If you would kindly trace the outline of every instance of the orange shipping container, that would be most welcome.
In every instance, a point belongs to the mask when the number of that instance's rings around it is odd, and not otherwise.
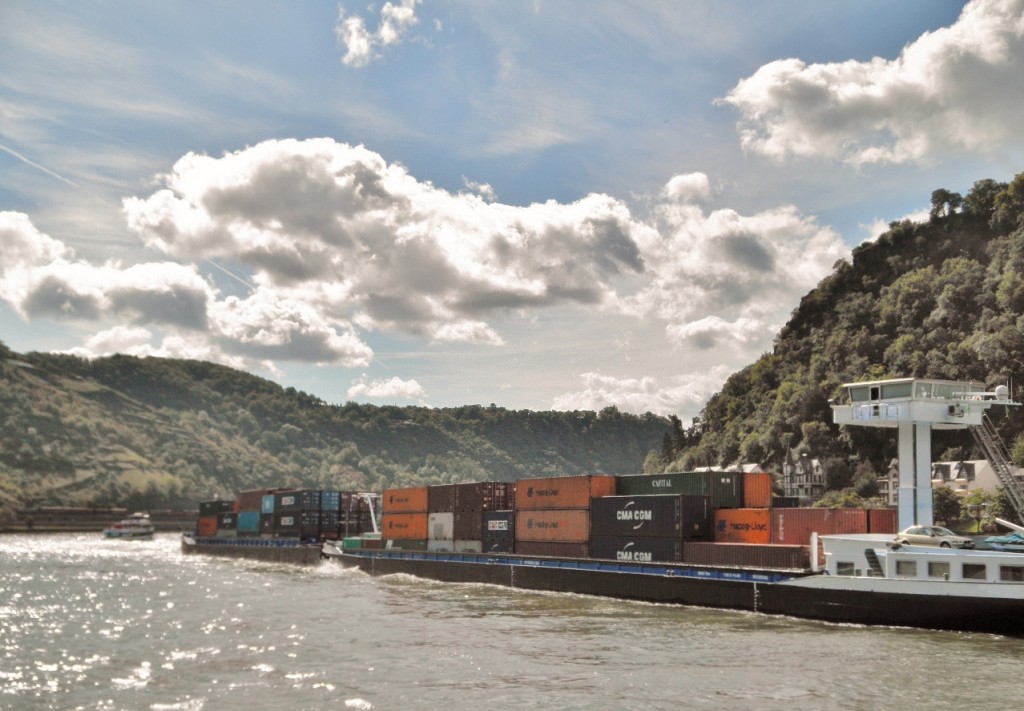
[[[197,520],[197,535],[200,537],[211,537],[216,536],[218,525],[218,515],[213,515],[211,516],[200,516]]]
[[[771,511],[767,509],[717,509],[715,517],[715,542],[732,543],[766,544],[771,543]]]
[[[576,543],[584,543],[589,541],[589,511],[582,509],[529,510],[516,512],[516,541]]]
[[[772,510],[772,542],[780,544],[801,545],[809,545],[811,532],[821,535],[840,534],[862,534],[868,532],[868,518],[866,509],[791,508]]]
[[[428,509],[428,487],[413,487],[412,488],[390,489],[385,489],[382,494],[382,513],[426,513]]]
[[[385,513],[382,517],[382,538],[393,540],[426,540],[428,536],[428,513]]]
[[[748,473],[744,475],[744,508],[771,508],[773,481],[772,475],[767,473]]]
[[[520,510],[559,509],[589,509],[591,498],[616,495],[616,480],[615,476],[599,475],[584,475],[579,476],[558,477],[537,479],[521,479],[517,482],[516,495],[516,508]]]

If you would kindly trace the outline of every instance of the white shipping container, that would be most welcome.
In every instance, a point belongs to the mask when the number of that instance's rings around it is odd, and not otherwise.
[[[450,512],[442,513],[430,513],[428,517],[428,540],[449,541],[454,540],[454,513]]]

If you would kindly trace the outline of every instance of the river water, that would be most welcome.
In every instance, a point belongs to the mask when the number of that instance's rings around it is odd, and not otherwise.
[[[747,709],[1012,708],[1020,703],[1024,642],[995,636],[833,625],[750,614],[625,602],[570,595],[523,592],[488,586],[438,583],[401,576],[373,578],[330,562],[310,568],[181,554],[177,536],[159,535],[152,541],[105,541],[98,535],[0,535],[0,709],[302,710],[306,709]]]

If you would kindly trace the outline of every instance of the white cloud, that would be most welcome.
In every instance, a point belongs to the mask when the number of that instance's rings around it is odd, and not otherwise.
[[[339,17],[335,31],[338,38],[346,47],[346,53],[342,59],[343,64],[357,68],[366,66],[379,56],[377,49],[399,43],[410,28],[419,22],[415,14],[415,9],[420,0],[404,0],[397,4],[386,2],[381,10],[379,25],[377,31],[370,31],[363,18],[356,16],[345,17],[344,8],[339,6]]]
[[[794,206],[783,206],[747,216],[726,208],[707,212],[699,206],[681,201],[684,194],[703,199],[705,180],[681,181],[677,175],[661,194],[669,198],[657,208],[658,229],[635,230],[649,282],[627,302],[633,314],[652,313],[666,323],[666,335],[677,347],[691,352],[717,348],[729,363],[739,366],[761,353],[788,318],[798,300],[832,270],[837,261],[849,257],[849,249],[836,232],[800,214]],[[682,189],[687,182],[700,188],[695,191]]]
[[[192,334],[186,336],[173,334],[166,336],[159,345],[154,345],[155,334],[146,328],[117,326],[99,332],[87,340],[84,346],[68,349],[67,353],[85,358],[101,357],[120,353],[140,357],[152,357],[186,359],[215,362],[239,369],[251,368],[253,363],[244,358],[228,355],[200,336]],[[279,374],[271,364],[264,364],[264,369]]]
[[[632,232],[642,228],[623,203],[602,195],[591,195],[570,204],[548,203],[519,207],[486,202],[476,195],[453,194],[416,180],[404,169],[363,148],[319,139],[270,141],[217,159],[190,154],[182,158],[164,180],[167,187],[145,199],[133,198],[124,201],[129,227],[151,246],[181,260],[224,259],[247,266],[259,291],[307,303],[327,320],[448,340],[501,343],[500,335],[482,317],[525,306],[542,307],[560,303],[599,305],[615,298],[610,280],[623,273],[639,274],[643,267]]]
[[[374,356],[362,333],[387,330],[436,343],[453,342],[494,347],[507,345],[496,324],[507,316],[569,305],[587,319],[615,313],[664,328],[664,338],[682,352],[736,369],[763,352],[798,300],[850,252],[836,233],[786,205],[746,216],[729,209],[707,210],[699,204],[711,200],[711,181],[702,173],[673,176],[655,198],[648,221],[634,216],[622,201],[594,193],[573,202],[512,206],[439,189],[369,150],[324,139],[268,141],[218,158],[189,154],[180,159],[151,196],[126,198],[123,208],[129,229],[172,261],[127,265],[78,261],[63,244],[39,232],[23,214],[1,213],[0,295],[25,318],[53,318],[95,325],[101,333],[81,350],[95,355],[117,347],[139,355],[178,354],[273,370],[277,361],[365,367]],[[593,374],[583,392],[562,396],[558,406],[603,401],[634,411],[672,412],[676,386],[647,379],[614,382]],[[195,265],[226,263],[250,291],[244,295],[224,294]],[[363,382],[354,392],[368,392],[371,385]]]
[[[69,256],[69,251],[63,243],[39,232],[32,223],[29,217],[23,213],[5,211],[0,213],[0,270],[4,271],[14,268],[31,268],[41,266]]]
[[[504,341],[493,329],[483,322],[462,320],[457,322],[442,324],[432,334],[434,340],[440,342],[464,342],[498,346],[504,345]]]
[[[618,378],[593,372],[580,375],[585,384],[585,389],[555,397],[551,408],[564,411],[585,410],[599,411],[607,406],[614,406],[623,411],[632,412],[650,412],[661,415],[675,414],[681,411],[692,411],[702,406],[712,394],[719,390],[732,371],[728,366],[718,365],[706,371],[660,380],[654,377],[632,378]]]
[[[414,380],[404,380],[396,376],[389,379],[368,381],[365,374],[349,388],[347,393],[349,398],[401,399],[414,400],[422,398],[426,393],[420,384]]]
[[[145,263],[127,266],[116,263],[97,265],[71,260],[71,252],[60,242],[38,231],[25,215],[0,212],[0,297],[25,319],[51,318],[58,320],[101,325],[100,332],[74,353],[85,356],[106,354],[116,350],[137,355],[159,355],[208,359],[243,368],[248,364],[273,370],[273,359],[360,366],[368,363],[373,352],[346,322],[329,321],[309,303],[272,288],[261,288],[245,299],[224,296],[199,274],[195,266],[171,262]],[[161,346],[150,345],[158,337],[148,329],[156,326],[166,333]]]
[[[898,58],[809,65],[798,59],[782,59],[760,67],[753,75],[740,81],[722,101],[737,108],[742,116],[739,127],[743,148],[775,158],[822,156],[855,165],[901,163],[924,160],[936,152],[951,150],[995,152],[1009,144],[1021,146],[1020,115],[1024,69],[1024,0],[972,0],[952,26],[923,35],[904,49]]]
[[[709,179],[704,173],[692,173],[673,176],[664,187],[663,195],[666,199],[685,203],[701,201],[710,197],[711,191]]]

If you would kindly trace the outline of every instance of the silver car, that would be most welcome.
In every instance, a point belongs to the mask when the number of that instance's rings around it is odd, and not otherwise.
[[[958,535],[946,528],[939,526],[928,526],[917,525],[906,528],[896,536],[899,543],[909,545],[924,545],[937,546],[945,548],[974,548],[976,543],[973,539]]]

